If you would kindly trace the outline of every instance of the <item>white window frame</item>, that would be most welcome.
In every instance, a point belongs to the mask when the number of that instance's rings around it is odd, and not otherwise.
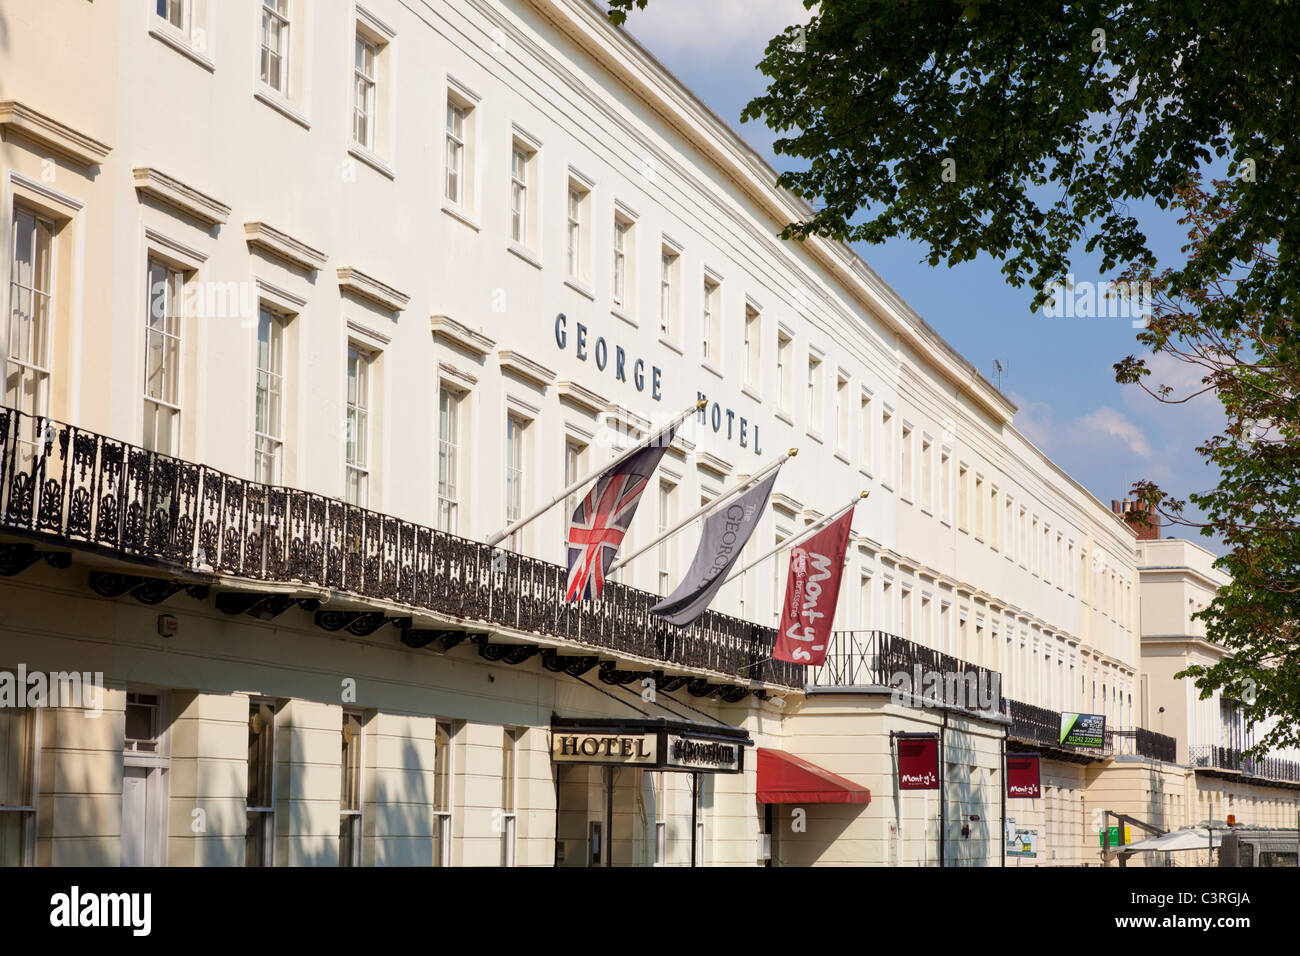
[[[701,319],[701,362],[713,368],[720,370],[722,350],[720,323],[722,282],[719,278],[706,270],[703,281]]]
[[[650,776],[654,807],[653,826],[653,867],[667,866],[668,856],[667,822],[665,818],[667,792],[665,771],[644,771]]]
[[[439,388],[438,420],[439,424],[437,457],[438,467],[435,490],[436,506],[436,528],[448,534],[459,534],[459,515],[461,500],[463,466],[461,452],[463,436],[467,433],[463,421],[463,411],[469,395],[463,390],[443,380]]]
[[[292,18],[292,0],[262,0],[259,66],[259,79],[261,83],[285,97],[289,96]],[[268,78],[270,57],[278,57],[278,82],[273,82]],[[268,36],[273,26],[281,41],[278,49],[272,49],[268,44]]]
[[[744,386],[754,392],[758,392],[761,375],[762,310],[747,300],[742,325],[745,362]]]
[[[658,519],[657,534],[663,534],[671,527],[671,523],[676,518],[675,499],[678,484],[660,478],[658,500]],[[657,594],[664,595],[671,593],[672,567],[672,548],[671,539],[666,539],[657,545]]]
[[[341,735],[345,735],[349,727],[349,718],[355,719],[357,727],[355,732],[356,762],[355,770],[356,808],[347,806],[348,799],[346,778],[349,774],[349,767],[341,760],[340,767],[341,779],[340,804],[340,828],[338,866],[343,867],[357,867],[362,866],[365,817],[365,775],[366,761],[365,744],[367,721],[364,711],[352,708],[342,708],[342,718]],[[348,838],[351,849],[350,855],[345,856],[345,842],[343,830],[345,826],[351,831]],[[350,747],[354,744],[349,741],[346,745]]]
[[[934,443],[930,436],[922,433],[920,443],[920,454],[918,463],[920,470],[920,486],[919,490],[920,504],[923,511],[933,514],[935,506],[934,497]]]
[[[468,148],[466,132],[472,109],[453,97],[449,95],[446,108],[446,124],[445,128],[446,146],[446,176],[444,194],[445,199],[452,204],[463,207],[465,203],[465,173]]]
[[[283,483],[283,466],[286,425],[285,365],[290,317],[262,301],[259,305],[258,322],[255,339],[254,384],[253,470],[254,481],[274,485]],[[270,330],[269,339],[270,367],[263,368],[263,328]],[[259,410],[267,408],[267,416],[259,421]],[[269,460],[270,471],[264,469],[264,464]],[[279,425],[273,428],[267,427],[272,422]],[[265,405],[261,400],[265,393]]]
[[[253,731],[253,721],[259,718],[266,723],[258,734],[267,733],[265,749],[270,758],[266,770],[269,783],[269,802],[262,804],[249,803],[246,791],[246,816],[257,815],[263,854],[260,867],[274,867],[276,784],[278,756],[277,743],[277,727],[280,705],[278,701],[268,698],[250,697],[249,731]],[[265,707],[270,709],[270,719],[266,722],[266,715],[262,712]],[[247,773],[252,774],[251,759]],[[245,864],[250,866],[246,851]]]
[[[614,308],[628,315],[633,315],[634,232],[635,220],[615,209],[612,239],[612,249],[611,297]]]
[[[509,868],[517,865],[517,837],[520,746],[524,739],[524,728],[503,727],[502,748],[503,763],[502,770],[502,866]]]
[[[859,468],[864,474],[871,476],[874,471],[874,430],[875,426],[874,417],[874,397],[871,391],[865,388],[860,391],[859,402],[859,445],[860,461]]]
[[[374,372],[375,352],[359,342],[348,340],[345,361],[345,391],[344,500],[355,506],[368,508],[371,500],[370,487],[373,471],[372,465]],[[355,355],[358,370],[356,395],[352,394],[353,377],[352,370]],[[353,494],[354,480],[358,493]]]
[[[776,352],[778,412],[790,419],[793,415],[793,384],[793,334],[782,327],[777,328],[777,348]]]
[[[585,470],[589,445],[586,441],[568,434],[565,441],[563,487],[567,488],[575,483]],[[561,555],[561,564],[567,565],[568,555],[568,526],[582,496],[582,489],[566,496],[562,518]]]
[[[529,246],[529,176],[532,154],[519,140],[513,140],[511,148],[510,230],[512,242],[525,247]]]
[[[453,825],[455,782],[455,750],[456,726],[454,721],[438,718],[435,724],[435,754],[433,816],[435,853],[432,865],[440,867],[450,867],[453,862]],[[445,778],[440,784],[445,784],[445,793],[440,792],[438,748],[446,747]],[[445,804],[440,804],[440,798],[445,798]],[[446,739],[444,745],[443,734]]]
[[[849,451],[849,404],[850,380],[846,372],[839,370],[836,376],[835,417],[835,446],[837,451],[846,457]]]
[[[354,41],[353,112],[352,135],[353,143],[371,152],[376,151],[379,103],[378,68],[381,45],[357,24]],[[367,54],[370,60],[368,73],[366,61]]]
[[[901,499],[910,502],[915,502],[914,474],[916,465],[913,449],[913,445],[915,432],[910,423],[904,420],[901,424],[899,446],[900,454],[899,467],[900,471],[899,484],[899,494]]]
[[[659,305],[658,312],[659,332],[661,339],[670,342],[676,341],[679,309],[678,304],[681,251],[667,244],[663,244],[660,249],[659,270]]]
[[[190,270],[151,252],[146,259],[146,304],[142,398],[144,409],[144,448],[179,457],[184,394],[185,308],[185,286],[191,279]],[[158,394],[151,394],[149,357],[154,340],[160,342],[161,372],[161,386]],[[155,311],[155,266],[163,271],[164,313],[161,327],[155,328],[150,321]],[[155,425],[160,417],[168,417],[170,433],[165,453],[160,446],[157,428],[149,429],[151,407],[153,409]],[[168,361],[168,347],[174,349],[174,361]]]
[[[940,520],[949,525],[953,524],[952,503],[953,492],[952,481],[952,451],[948,448],[940,445],[938,462],[939,466],[938,480],[939,484],[938,504]]]
[[[154,0],[154,17],[163,23],[167,29],[174,31],[184,38],[187,44],[190,40],[193,18],[193,0]],[[165,12],[159,12],[158,6],[165,6]]]
[[[4,375],[4,404],[36,417],[49,416],[51,392],[57,279],[57,239],[59,228],[55,218],[19,202],[14,202],[10,209],[10,237],[8,281],[8,314],[0,331],[4,349],[0,354],[0,369]],[[32,226],[32,260],[28,265],[31,277],[28,283],[22,282],[19,265],[19,217],[30,219]],[[43,230],[45,235],[44,276],[38,276],[40,260],[39,245]],[[28,381],[34,382],[34,401],[30,406],[24,400]],[[36,436],[32,431],[30,439],[18,438],[34,455]],[[21,304],[25,296],[31,306],[24,313]],[[19,321],[26,329],[25,336],[18,333]],[[10,383],[16,377],[17,387],[15,392]],[[43,301],[43,308],[37,308],[38,301]],[[34,429],[38,426],[34,420],[30,425]]]
[[[571,176],[567,185],[566,196],[566,235],[565,254],[566,274],[569,279],[585,284],[587,280],[588,263],[585,248],[587,243],[590,200],[590,189]]]
[[[533,421],[509,409],[506,414],[506,425],[504,438],[505,486],[505,516],[507,525],[523,517],[527,504],[526,484],[529,454],[529,434]],[[510,550],[519,551],[522,542],[519,531],[509,537]]]
[[[38,709],[19,707],[0,710],[0,721],[20,720],[24,725],[18,729],[24,736],[22,760],[23,765],[16,770],[19,786],[14,789],[26,791],[18,794],[21,802],[5,804],[2,796],[9,790],[7,784],[0,791],[0,820],[11,814],[19,818],[20,842],[17,855],[17,866],[28,867],[36,865],[37,814],[38,814],[42,712]],[[0,750],[0,781],[4,780],[6,775],[15,773],[15,768],[8,765],[9,749]],[[16,673],[15,668],[0,668],[0,672]]]
[[[146,739],[123,738],[123,768],[146,769],[148,815],[144,823],[146,865],[160,866],[165,864],[168,833],[168,800],[170,760],[171,695],[168,691],[150,687],[129,685],[126,694],[127,707],[133,703],[132,698],[147,695],[157,697],[154,714],[156,736],[147,739],[149,747],[140,746]]]
[[[824,378],[824,356],[810,348],[807,363],[806,402],[806,427],[809,432],[820,436],[823,432]]]

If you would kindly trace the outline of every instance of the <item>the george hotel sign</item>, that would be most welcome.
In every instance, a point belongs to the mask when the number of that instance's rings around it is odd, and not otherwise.
[[[644,357],[628,352],[622,345],[610,342],[605,336],[592,332],[585,323],[575,321],[571,329],[568,317],[560,312],[555,318],[554,333],[556,346],[562,351],[571,351],[579,361],[591,363],[600,372],[643,393],[648,391],[655,402],[663,401],[663,370],[657,366],[648,364]],[[711,428],[713,432],[757,455],[761,455],[760,427],[747,417],[715,401],[710,402],[704,392],[697,392],[698,400],[706,403],[698,412],[697,424],[702,428]]]
[[[744,750],[751,742],[747,731],[724,725],[713,726],[684,721],[650,720],[599,720],[585,721],[555,717],[551,729],[551,752],[554,763],[574,763],[636,766],[646,769],[686,772],[737,773],[743,771]]]

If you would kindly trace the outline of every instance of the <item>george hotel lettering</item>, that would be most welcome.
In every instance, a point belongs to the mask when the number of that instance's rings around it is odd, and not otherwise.
[[[672,736],[668,745],[668,764],[676,766],[697,768],[706,767],[721,769],[731,769],[737,765],[737,745],[715,741],[696,741],[683,737]]]
[[[577,358],[582,361],[593,360],[599,371],[604,371],[612,364],[612,374],[617,381],[633,384],[637,391],[644,391],[648,380],[652,398],[656,401],[662,400],[662,370],[651,365],[648,376],[645,359],[638,357],[630,358],[622,346],[614,346],[612,356],[607,340],[602,336],[589,338],[587,326],[581,323],[575,323],[574,352]],[[558,313],[555,323],[555,339],[558,347],[562,350],[566,349],[569,341],[568,322],[565,313]]]
[[[611,373],[616,381],[631,384],[639,393],[649,389],[652,398],[657,402],[662,400],[662,369],[656,366],[648,366],[644,358],[629,355],[621,345],[611,345],[604,336],[593,336],[585,324],[576,321],[571,334],[566,314],[560,312],[556,317],[554,330],[556,345],[561,351],[572,347],[575,356],[581,361],[594,363],[598,371]],[[751,449],[760,456],[759,425],[714,401],[700,409],[697,420],[699,425],[720,435],[725,430],[727,440],[738,443],[741,448]],[[697,392],[698,400],[707,402],[707,395]]]

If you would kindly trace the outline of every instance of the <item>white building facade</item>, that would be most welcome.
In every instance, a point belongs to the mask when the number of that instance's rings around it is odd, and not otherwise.
[[[774,236],[807,211],[775,187],[773,171],[650,56],[581,0],[20,3],[6,12],[8,37],[0,110],[7,425],[0,666],[104,673],[106,719],[84,727],[58,710],[10,724],[15,759],[6,861],[91,863],[756,862],[765,856],[753,759],[733,774],[569,769],[557,804],[552,719],[631,717],[628,687],[653,674],[687,697],[672,713],[748,733],[748,743],[790,750],[873,788],[854,849],[825,839],[789,862],[926,862],[929,820],[912,846],[885,811],[889,729],[932,719],[918,708],[881,705],[843,677],[857,652],[850,635],[831,651],[841,670],[808,676],[693,631],[680,646],[649,630],[641,607],[636,648],[611,630],[595,644],[550,609],[572,498],[510,538],[509,551],[535,560],[472,573],[514,575],[510,622],[469,605],[501,593],[421,538],[481,542],[700,399],[707,405],[681,430],[637,511],[623,554],[791,449],[747,561],[861,492],[836,628],[885,633],[1002,675],[1001,696],[1044,711],[1102,713],[1118,729],[1137,723],[1137,545],[1125,524],[1035,449],[1012,426],[1013,407],[847,248],[817,239],[785,244]],[[785,565],[777,558],[725,586],[714,636],[772,627],[782,598]],[[1084,773],[1062,765],[1040,810],[1063,855],[1076,861],[1088,839]],[[971,754],[963,769],[982,807],[996,807],[1007,713],[970,715]],[[618,583],[661,596],[676,587],[697,539],[688,530],[631,562]],[[105,491],[114,454],[183,462],[164,489],[156,482]],[[51,761],[83,766],[87,785],[63,793],[47,773]],[[89,524],[79,524],[78,467],[91,463]],[[640,792],[637,823],[600,795]],[[599,658],[624,703],[574,661]],[[839,729],[873,735],[879,746],[846,750]],[[968,862],[1001,861],[993,831]]]

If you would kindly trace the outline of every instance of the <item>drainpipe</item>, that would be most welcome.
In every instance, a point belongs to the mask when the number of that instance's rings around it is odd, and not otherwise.
[[[1001,826],[1001,834],[999,838],[1000,850],[1000,866],[1005,867],[1006,851],[1006,831],[1007,827],[1006,804],[1006,797],[1007,787],[1005,779],[1006,771],[1006,736],[1004,727],[1004,733],[1000,743],[1001,774],[999,778],[1000,786]]]
[[[948,718],[948,710],[944,707],[939,741],[939,790],[940,794],[939,823],[939,868],[945,867],[946,818],[946,806],[945,763],[944,748]]]
[[[697,847],[698,841],[697,836],[699,793],[699,773],[692,773],[691,777],[692,805],[691,830],[690,836],[691,846],[691,867],[698,867],[697,856]]]

